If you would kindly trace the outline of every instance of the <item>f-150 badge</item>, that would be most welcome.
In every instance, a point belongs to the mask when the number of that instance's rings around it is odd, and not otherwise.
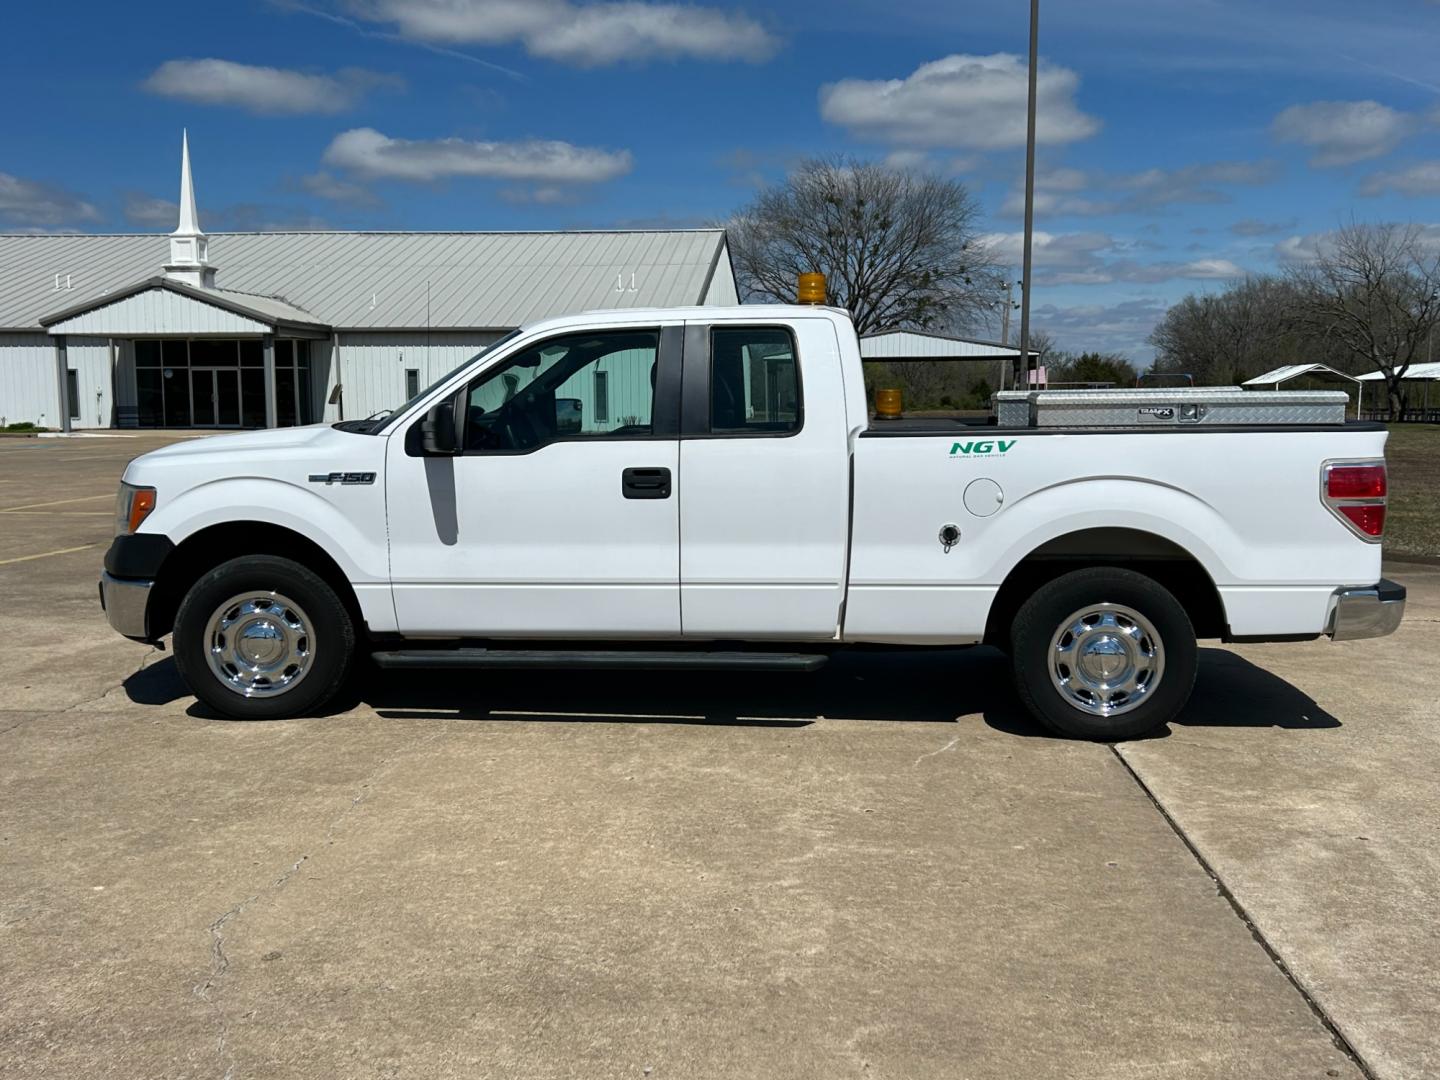
[[[309,482],[314,483],[350,485],[367,485],[375,483],[376,472],[331,472],[320,474],[310,474],[308,478]]]

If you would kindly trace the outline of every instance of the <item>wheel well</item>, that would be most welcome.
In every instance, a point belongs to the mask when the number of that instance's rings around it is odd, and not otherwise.
[[[1163,537],[1141,531],[1121,528],[1098,528],[1074,532],[1047,542],[1024,558],[1010,571],[993,601],[987,622],[985,643],[1008,647],[1011,624],[1022,603],[1048,582],[1074,570],[1087,567],[1108,566],[1127,568],[1151,578],[1171,592],[1190,616],[1198,638],[1222,638],[1227,632],[1223,603],[1210,575],[1189,552]]]
[[[208,571],[233,558],[257,555],[272,555],[287,558],[303,565],[326,581],[345,605],[358,628],[364,625],[357,598],[347,577],[332,557],[315,542],[288,528],[264,522],[240,521],[211,526],[188,537],[167,556],[159,571],[147,616],[150,635],[156,639],[173,629],[175,615],[186,593]]]

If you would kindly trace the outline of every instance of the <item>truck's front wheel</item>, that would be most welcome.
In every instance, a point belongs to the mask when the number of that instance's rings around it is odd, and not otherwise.
[[[236,719],[276,719],[310,713],[324,705],[347,680],[355,651],[355,628],[349,613],[332,588],[323,579],[299,563],[272,555],[231,559],[202,576],[185,596],[176,615],[173,639],[176,664],[196,697],[222,714]]]
[[[1018,693],[1030,712],[1045,725],[1063,734],[1105,741],[1131,739],[1164,725],[1181,711],[1193,688],[1197,664],[1196,634],[1184,609],[1170,592],[1149,577],[1122,568],[1098,567],[1070,572],[1042,587],[1018,610],[1012,629],[1012,658]]]

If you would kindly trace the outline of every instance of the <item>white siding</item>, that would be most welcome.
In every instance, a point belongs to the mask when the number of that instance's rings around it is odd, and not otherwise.
[[[0,425],[28,422],[50,427],[59,427],[58,390],[55,379],[56,365],[54,342],[44,333],[28,334],[0,334]]]
[[[717,264],[705,295],[700,302],[703,306],[736,306],[739,302],[737,287],[728,250],[728,244],[722,244]]]
[[[113,386],[110,342],[107,338],[66,336],[68,367],[77,372],[78,403],[72,403],[72,413],[77,411],[74,406],[78,404],[78,418],[71,421],[74,428],[109,428],[113,422]]]
[[[356,419],[384,409],[394,408],[405,401],[405,369],[412,368],[419,370],[419,385],[423,389],[470,358],[503,334],[476,331],[467,333],[381,332],[340,333],[339,363],[331,363],[322,399],[327,401],[337,380],[344,385],[344,419]],[[338,406],[327,405],[323,419],[330,423],[340,418]],[[312,344],[312,358],[317,354]]]
[[[82,313],[49,327],[51,334],[103,334],[115,336],[144,335],[184,336],[201,335],[251,335],[271,332],[268,325],[166,289],[152,289]]]

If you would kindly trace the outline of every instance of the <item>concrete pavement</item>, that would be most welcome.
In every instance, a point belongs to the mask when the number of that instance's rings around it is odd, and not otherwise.
[[[1166,737],[1112,749],[1048,738],[1022,717],[989,650],[839,660],[815,677],[484,676],[374,679],[329,717],[246,725],[208,718],[185,692],[168,657],[114,637],[97,613],[94,581],[110,526],[106,501],[125,458],[156,442],[77,440],[17,451],[0,439],[0,681],[0,1075],[155,1077],[447,1076],[1332,1077],[1434,1075],[1437,992],[1434,683],[1440,575],[1396,570],[1412,589],[1411,622],[1389,641],[1205,650],[1196,702]]]

